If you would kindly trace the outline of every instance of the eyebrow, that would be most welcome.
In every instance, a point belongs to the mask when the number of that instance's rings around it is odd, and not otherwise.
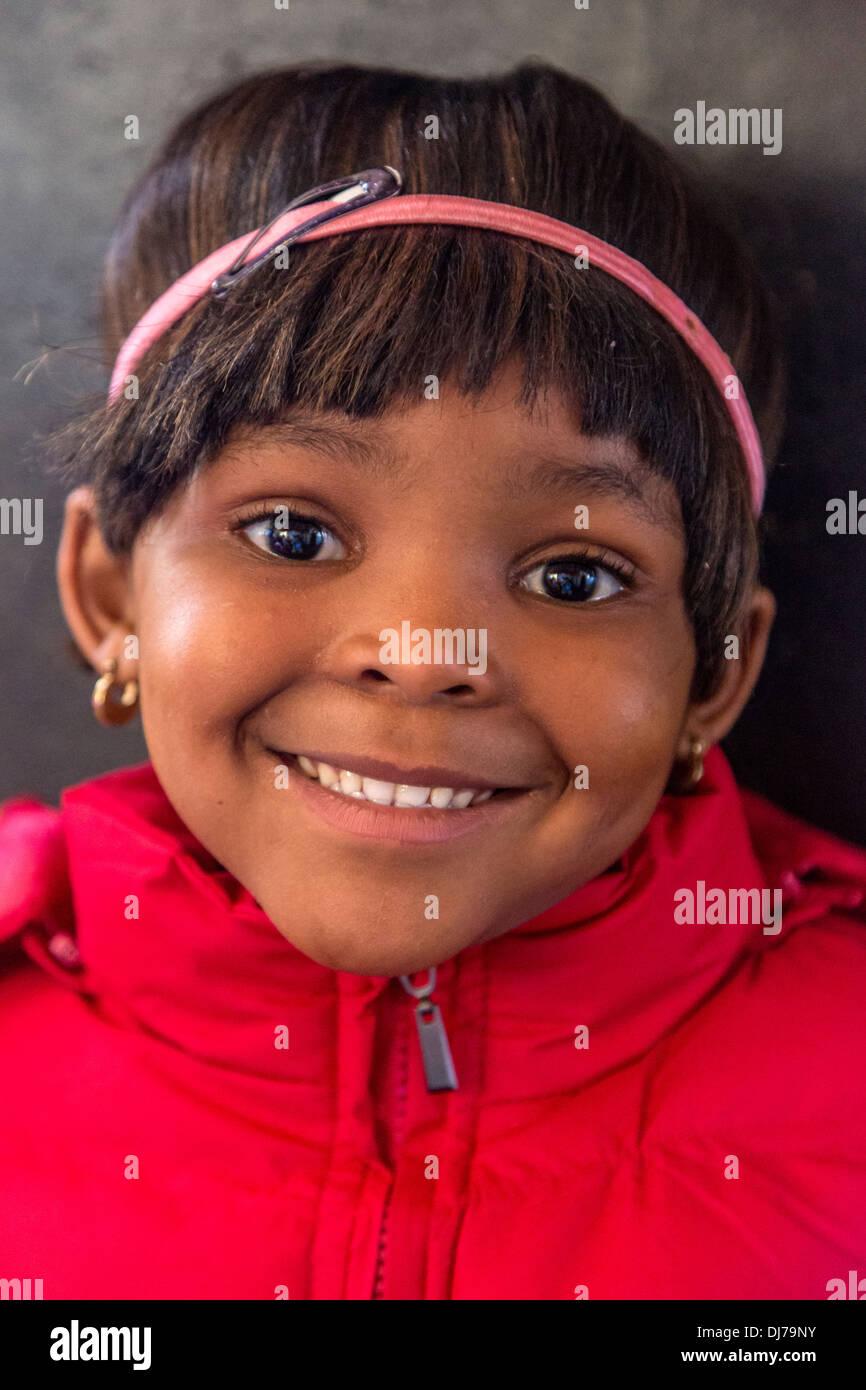
[[[660,477],[643,458],[625,461],[611,457],[590,461],[554,454],[533,455],[534,465],[527,468],[527,450],[517,448],[503,457],[501,477],[504,493],[511,501],[526,502],[540,497],[580,502],[595,498],[615,498],[650,524],[678,533],[681,526],[669,500],[659,495]],[[393,480],[405,462],[399,452],[380,438],[374,443],[363,438],[350,427],[307,418],[239,428],[228,448],[262,442],[310,450],[326,457],[339,458],[374,478]]]
[[[650,524],[679,532],[677,518],[670,503],[659,491],[660,478],[643,459],[625,462],[612,457],[583,462],[566,456],[545,455],[527,472],[525,465],[525,454],[516,453],[504,459],[502,478],[504,489],[511,500],[520,501],[528,500],[538,495],[582,503],[591,498],[615,498]]]
[[[227,445],[227,453],[235,446],[255,445],[260,442],[280,446],[302,448],[318,453],[325,457],[340,458],[374,476],[391,477],[400,466],[397,452],[380,440],[375,443],[362,438],[348,427],[315,420],[300,419],[289,421],[279,421],[272,424],[241,426]]]

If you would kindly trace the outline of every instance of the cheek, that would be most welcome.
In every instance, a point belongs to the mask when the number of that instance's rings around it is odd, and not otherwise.
[[[552,662],[558,678],[546,684],[549,692],[546,721],[549,734],[570,767],[587,766],[590,786],[613,791],[618,785],[632,796],[665,781],[688,702],[694,667],[695,649],[690,626],[680,605],[672,604],[671,611],[652,623],[637,620],[583,629]]]
[[[285,604],[259,592],[249,593],[233,571],[230,576],[219,565],[169,561],[153,566],[142,585],[137,607],[141,660],[140,676],[142,713],[148,745],[195,747],[233,738],[238,721],[282,686],[287,678],[286,656],[303,663],[303,652],[295,650],[297,626],[285,612]],[[278,633],[286,633],[285,646],[274,638]]]

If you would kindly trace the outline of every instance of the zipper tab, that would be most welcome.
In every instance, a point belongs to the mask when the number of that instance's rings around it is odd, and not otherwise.
[[[436,980],[436,967],[430,967],[428,983],[420,988],[413,987],[409,977],[402,974],[399,978],[405,990],[416,999],[415,1017],[428,1091],[433,1092],[458,1089],[458,1083],[445,1028],[439,1007],[430,1000]]]

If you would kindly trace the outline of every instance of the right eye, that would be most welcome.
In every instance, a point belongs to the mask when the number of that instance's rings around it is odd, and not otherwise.
[[[279,558],[301,561],[311,561],[341,559],[345,554],[342,544],[327,527],[318,520],[285,507],[278,507],[254,517],[239,528],[259,548]]]

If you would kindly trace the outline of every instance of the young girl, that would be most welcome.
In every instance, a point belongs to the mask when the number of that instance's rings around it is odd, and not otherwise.
[[[76,644],[94,671],[93,711],[107,725],[140,713],[151,761],[68,788],[59,810],[22,797],[7,803],[0,826],[2,866],[0,1274],[13,1296],[114,1299],[820,1299],[866,1295],[866,1123],[857,1099],[866,962],[866,855],[738,788],[719,745],[745,705],[761,668],[775,603],[758,581],[757,537],[765,474],[782,432],[782,371],[766,298],[743,243],[679,166],[590,86],[537,63],[492,80],[456,81],[342,66],[270,71],[226,90],[179,123],[125,204],[106,259],[102,319],[111,393],[60,436],[71,481],[59,556],[60,599]]]

